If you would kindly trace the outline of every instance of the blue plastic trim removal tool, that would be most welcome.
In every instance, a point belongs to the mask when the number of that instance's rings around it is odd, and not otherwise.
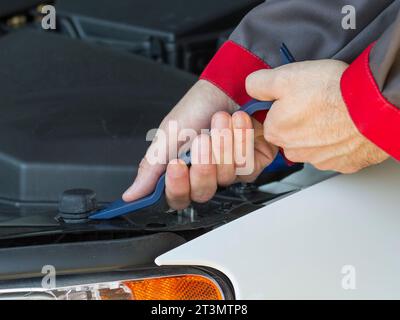
[[[138,210],[146,208],[156,204],[160,200],[164,193],[165,189],[165,173],[159,179],[156,186],[155,191],[151,194],[145,197],[135,201],[127,203],[121,199],[114,202],[105,208],[91,215],[89,218],[95,220],[105,220],[115,218],[120,216],[138,211]],[[252,100],[240,109],[251,116],[256,112],[261,111],[268,111],[271,109],[273,102],[264,102],[256,100]],[[295,62],[293,57],[285,45],[283,43],[280,50],[285,64]],[[189,166],[190,162],[190,153],[189,152],[182,158]]]

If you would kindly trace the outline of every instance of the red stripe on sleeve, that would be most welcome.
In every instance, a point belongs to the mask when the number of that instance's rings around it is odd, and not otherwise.
[[[351,117],[360,132],[367,138],[383,150],[399,161],[400,159],[400,109],[388,101],[382,94],[375,80],[369,65],[369,58],[373,45],[371,45],[354,61],[344,73],[341,80],[341,91]]]
[[[262,59],[258,57],[245,48],[232,41],[226,41],[210,62],[202,74],[200,78],[211,82],[223,91],[229,96],[239,105],[243,105],[250,101],[251,97],[247,93],[245,87],[245,81],[248,75],[260,69],[270,69],[269,65],[265,63]]]

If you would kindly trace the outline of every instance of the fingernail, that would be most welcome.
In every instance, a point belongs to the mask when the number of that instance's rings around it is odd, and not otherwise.
[[[247,118],[246,118],[244,113],[240,111],[235,113],[234,113],[232,117],[233,124],[235,128],[246,128],[248,123],[247,122]]]
[[[230,125],[228,116],[224,114],[217,114],[213,117],[212,122],[212,127],[218,129],[222,129],[229,128],[229,124]]]

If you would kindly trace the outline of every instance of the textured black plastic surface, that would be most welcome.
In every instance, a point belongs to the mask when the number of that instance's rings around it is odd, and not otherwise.
[[[57,10],[62,13],[68,13],[134,26],[160,33],[169,34],[173,37],[183,36],[200,32],[209,32],[217,30],[222,30],[237,24],[244,13],[263,1],[261,0],[203,0],[199,1],[181,0],[116,0],[112,1],[106,0],[59,0],[56,5]]]
[[[193,73],[200,74],[216,51],[219,35],[226,30],[235,28],[246,13],[263,1],[259,0],[204,0],[200,1],[192,0],[156,0],[152,1],[142,0],[118,0],[114,1],[102,0],[59,0],[57,4],[60,26],[59,30],[72,37],[133,52]]]
[[[28,9],[35,7],[35,6],[45,2],[46,1],[40,0],[1,0],[0,3],[0,17],[3,17],[22,12]]]
[[[54,244],[15,248],[6,248],[0,249],[0,280],[36,276],[40,275],[43,265],[50,265],[54,266],[59,274],[108,271],[115,271],[134,266],[149,265],[153,265],[156,257],[186,242],[182,237],[171,233],[159,233],[157,234],[127,239],[103,241],[92,241],[62,244]]]
[[[136,172],[137,166],[147,147],[146,134],[149,129],[157,127],[164,116],[196,79],[190,75],[139,57],[89,45],[82,42],[47,33],[21,31],[0,38],[0,113],[0,198],[15,201],[42,202],[58,201],[59,196],[65,189],[84,188],[96,190],[98,202],[114,201],[130,183]]]

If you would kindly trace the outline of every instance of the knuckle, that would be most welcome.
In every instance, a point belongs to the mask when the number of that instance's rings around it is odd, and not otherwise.
[[[274,136],[278,136],[279,129],[276,123],[276,121],[272,121],[269,117],[268,119],[264,124],[264,133],[265,135]]]
[[[337,170],[336,171],[343,174],[352,174],[356,173],[361,170],[361,168],[354,166],[349,166],[341,168],[340,168]]]
[[[167,181],[182,180],[183,178],[184,180],[187,175],[188,170],[186,164],[180,160],[172,160],[167,167],[166,172]]]
[[[209,164],[196,164],[198,165],[194,165],[192,171],[194,168],[195,173],[201,176],[207,176],[213,174],[215,170],[215,165]]]
[[[283,147],[284,145],[282,137],[280,135],[278,127],[272,122],[266,121],[266,123],[264,127],[264,139],[269,142],[275,145]]]
[[[312,163],[313,166],[317,169],[321,171],[324,171],[333,170],[332,166],[331,168],[327,163]]]
[[[192,150],[192,164],[207,164],[212,163],[211,160],[211,147],[210,136],[209,136],[205,134],[200,134],[202,135],[197,136],[193,142],[191,150]]]
[[[168,166],[168,167],[173,166],[177,166],[177,165],[181,166],[185,166],[186,165],[185,162],[181,159],[173,159],[169,161]]]
[[[325,162],[323,163],[313,164],[313,166],[319,170],[324,171],[334,171],[343,174],[353,174],[359,171],[360,171],[361,168],[357,166],[351,165],[346,165],[334,164],[329,162]]]
[[[138,169],[141,170],[143,170],[147,168],[147,164],[148,164],[147,160],[144,158],[140,161]]]
[[[189,193],[185,190],[178,188],[174,188],[173,190],[169,189],[168,190],[168,198],[169,198],[176,201],[183,200],[187,199],[189,197]]]

